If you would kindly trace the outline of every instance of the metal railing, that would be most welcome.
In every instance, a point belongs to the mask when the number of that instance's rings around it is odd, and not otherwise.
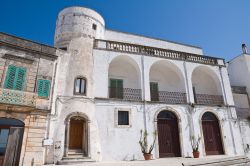
[[[110,87],[109,90],[109,98],[113,98],[118,99],[134,101],[140,101],[142,100],[141,89],[124,88]]]
[[[35,93],[20,91],[15,90],[7,89],[0,88],[0,103],[10,104],[19,105],[34,107],[35,107],[36,103],[35,104],[36,95]]]
[[[194,99],[195,97],[195,102],[196,104],[209,105],[223,105],[224,103],[223,96],[221,95],[216,95],[200,94],[195,94]]]
[[[164,91],[160,91],[158,92],[151,92],[151,101],[157,101],[166,103],[171,104],[183,104],[187,103],[186,94],[187,93],[179,92],[172,92]]]
[[[219,65],[218,60],[219,60],[223,61],[220,64],[224,65],[224,59],[194,54],[183,52],[166,49],[151,47],[133,44],[112,41],[102,40],[95,40],[95,48],[102,49],[104,49],[114,51],[125,52],[129,53],[144,54],[150,56],[165,58],[172,59],[189,61],[197,63],[200,63],[214,65]]]

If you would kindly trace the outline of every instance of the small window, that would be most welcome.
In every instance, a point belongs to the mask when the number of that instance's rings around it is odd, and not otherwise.
[[[129,108],[115,108],[114,115],[115,115],[114,117],[114,121],[115,127],[120,128],[128,128],[132,127],[131,109]]]
[[[21,67],[17,67],[13,65],[9,65],[8,68],[6,75],[5,81],[4,84],[4,88],[18,90],[23,90],[25,82],[26,74],[26,68]]]
[[[67,51],[67,47],[62,47],[59,49],[66,51]]]
[[[92,24],[92,29],[95,30],[97,29],[97,25],[96,24]]]
[[[118,111],[118,125],[129,125],[129,111]]]
[[[74,94],[82,95],[86,95],[86,79],[84,78],[76,78],[75,83]]]
[[[49,97],[50,89],[50,80],[40,79],[38,79],[37,82],[37,92],[39,97],[49,98],[47,97]]]

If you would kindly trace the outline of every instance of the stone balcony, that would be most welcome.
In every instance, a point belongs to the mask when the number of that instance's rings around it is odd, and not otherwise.
[[[32,92],[28,92],[15,90],[7,89],[0,88],[0,110],[8,110],[23,111],[21,112],[27,111],[31,111],[37,109],[44,110],[48,110],[49,108],[49,100],[47,99],[38,98],[37,94]]]
[[[129,53],[134,54],[142,54],[148,56],[158,57],[163,58],[176,60],[187,61],[195,63],[208,64],[208,65],[225,66],[225,62],[224,59],[213,57],[188,53],[186,52],[182,52],[173,50],[158,48],[140,45],[135,44],[127,43],[112,41],[102,40],[96,39],[95,42],[94,48],[97,49],[110,51],[121,52]]]

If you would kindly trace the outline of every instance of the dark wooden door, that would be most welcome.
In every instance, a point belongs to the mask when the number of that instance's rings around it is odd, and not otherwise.
[[[83,141],[84,143],[83,136],[83,129],[84,121],[80,120],[71,119],[70,124],[69,142],[69,149],[82,149],[83,147]]]
[[[206,118],[202,120],[202,124],[203,132],[205,147],[206,155],[215,155],[224,154],[221,138],[220,130],[218,121],[216,120],[218,119],[210,119]]]
[[[157,125],[158,127],[158,133],[159,151],[159,156],[162,157],[180,157],[180,150],[179,137],[178,124],[176,119],[158,119]]]

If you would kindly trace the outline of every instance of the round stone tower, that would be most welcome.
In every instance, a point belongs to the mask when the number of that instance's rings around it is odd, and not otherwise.
[[[100,148],[101,148],[100,144],[97,121],[95,115],[95,105],[93,101],[94,95],[94,63],[93,48],[95,39],[104,39],[104,20],[100,14],[90,9],[82,7],[69,7],[64,9],[59,13],[56,25],[55,38],[55,47],[68,50],[66,52],[62,51],[58,51],[60,54],[57,67],[56,81],[54,93],[55,104],[57,99],[62,98],[66,102],[61,102],[59,107],[52,107],[58,114],[57,120],[51,123],[51,133],[53,133],[53,139],[61,143],[60,156],[58,158],[67,157],[70,149],[69,141],[71,138],[70,131],[71,125],[70,121],[76,119],[82,119],[86,125],[84,131],[80,130],[82,137],[80,140],[86,140],[82,144],[84,146],[78,147],[83,155],[97,161],[100,160]],[[85,90],[80,90],[78,89],[83,86]],[[84,81],[84,84],[79,83]],[[54,156],[49,154],[48,156]],[[81,81],[76,81],[81,79]]]
[[[105,24],[104,20],[100,14],[93,10],[88,8],[82,7],[70,7],[63,9],[59,14],[57,19],[54,43],[56,48],[67,48],[69,43],[72,39],[81,37],[102,39],[104,38]]]

